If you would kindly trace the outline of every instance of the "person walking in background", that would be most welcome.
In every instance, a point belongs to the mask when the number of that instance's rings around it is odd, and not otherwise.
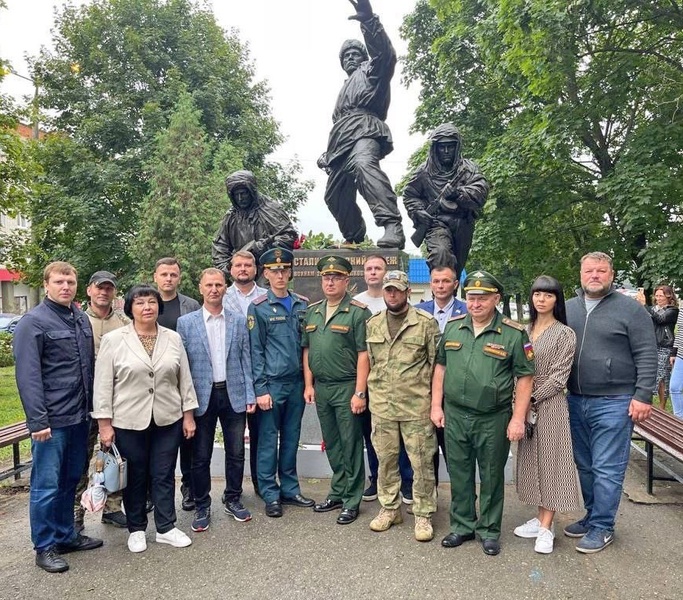
[[[670,361],[672,368],[670,387],[673,413],[678,418],[683,419],[683,311],[679,311],[676,327],[676,333]]]
[[[228,287],[223,300],[223,304],[226,310],[242,314],[246,319],[248,307],[255,299],[267,293],[266,289],[257,285],[255,281],[257,274],[256,260],[252,252],[239,250],[233,254],[230,264],[230,276],[233,284]],[[249,458],[250,474],[255,494],[260,497],[260,492],[258,487],[257,466],[258,432],[258,423],[259,417],[257,405],[253,412],[247,411],[247,424],[249,431]]]
[[[274,248],[264,253],[260,260],[264,275],[270,285],[270,290],[249,305],[247,320],[250,340],[253,376],[256,400],[261,413],[259,419],[259,441],[257,463],[258,486],[268,517],[278,518],[283,515],[282,504],[310,508],[314,506],[314,500],[302,496],[296,468],[296,461],[303,414],[305,406],[301,338],[301,327],[307,307],[307,299],[290,291],[288,285],[292,275],[293,253],[286,248]]]
[[[390,271],[383,278],[384,297],[387,309],[372,316],[367,323],[366,337],[370,362],[370,373],[368,379],[368,391],[372,401],[372,438],[379,460],[378,495],[381,506],[380,512],[369,524],[373,531],[382,532],[403,521],[399,492],[401,483],[398,462],[401,440],[410,459],[414,472],[413,494],[414,534],[416,540],[425,542],[434,539],[431,518],[437,507],[436,502],[433,457],[436,447],[434,428],[430,420],[430,388],[439,334],[438,324],[429,314],[408,304],[410,289],[407,274],[401,271]]]
[[[317,266],[320,273],[325,299],[309,306],[306,316],[302,340],[305,388],[304,395],[306,402],[315,404],[321,427],[326,452],[333,474],[329,494],[324,501],[313,506],[315,512],[325,512],[342,508],[336,523],[348,525],[357,519],[363,490],[364,474],[362,415],[366,410],[366,394],[369,365],[366,341],[366,320],[372,315],[365,305],[351,298],[347,292],[352,266],[344,257],[331,255],[319,259]]]
[[[147,550],[145,531],[148,523],[145,505],[149,483],[153,503],[157,542],[179,547],[189,546],[192,542],[187,535],[175,527],[176,515],[174,498],[176,462],[181,439],[191,439],[195,432],[194,410],[198,405],[186,353],[179,334],[157,324],[158,313],[164,310],[159,291],[145,284],[133,286],[125,296],[124,313],[132,320],[131,324],[111,332],[103,338],[95,370],[95,389],[93,415],[98,421],[101,442],[106,448],[115,442],[128,465],[128,480],[123,495],[129,533],[128,548],[133,554]]]
[[[182,277],[180,264],[176,258],[170,257],[165,257],[158,260],[155,266],[154,281],[161,298],[161,302],[159,314],[159,325],[175,331],[178,318],[183,315],[199,310],[200,306],[197,301],[178,292]],[[179,449],[181,476],[182,509],[186,511],[193,511],[195,506],[192,488],[192,444],[189,439],[183,438]]]
[[[550,276],[539,276],[531,286],[530,323],[527,330],[534,349],[535,369],[531,405],[526,421],[528,434],[518,442],[516,488],[520,499],[523,503],[539,507],[537,516],[513,530],[516,536],[535,539],[535,551],[544,554],[552,553],[554,542],[553,520],[556,511],[571,512],[581,508],[576,468],[573,459],[570,428],[565,388],[574,357],[577,336],[566,324],[566,310],[563,290],[559,282]]]
[[[364,279],[367,286],[367,290],[356,295],[354,299],[366,305],[371,313],[375,314],[386,308],[382,289],[383,279],[388,267],[386,260],[382,255],[376,254],[367,255],[364,265]],[[378,463],[377,455],[373,446],[371,436],[371,416],[370,397],[367,401],[367,410],[362,413],[363,438],[366,446],[369,474],[369,484],[363,493],[362,499],[367,502],[376,500],[378,496],[377,491]],[[399,454],[399,467],[401,479],[401,492],[402,502],[408,505],[412,504],[413,500],[412,488],[413,484],[413,470],[402,442]]]
[[[657,346],[657,375],[655,392],[658,396],[660,408],[665,410],[669,392],[672,366],[671,359],[677,354],[673,352],[674,342],[674,330],[679,314],[678,302],[672,287],[668,285],[660,284],[655,289],[653,297],[655,302],[653,306],[647,306],[644,290],[639,289],[636,300],[645,307],[652,319],[655,329],[655,335]]]
[[[656,378],[657,356],[653,323],[646,310],[634,300],[617,292],[613,287],[614,273],[611,256],[601,252],[592,252],[582,256],[580,274],[581,284],[576,297],[567,301],[567,322],[578,338],[575,355],[568,383],[568,402],[574,457],[578,470],[586,514],[582,519],[565,527],[564,532],[568,537],[580,538],[576,550],[583,553],[598,553],[613,542],[616,514],[620,501],[629,454],[633,424],[642,422],[650,416],[652,395]]]
[[[85,312],[89,319],[93,330],[95,357],[97,357],[102,336],[109,332],[126,325],[131,321],[121,312],[113,308],[113,303],[117,290],[117,279],[113,274],[107,271],[98,271],[91,276],[86,292],[90,300]],[[88,460],[80,481],[77,487],[74,502],[74,519],[76,530],[81,531],[84,527],[84,520],[85,510],[80,503],[81,496],[88,486],[89,476],[89,470],[98,436],[97,422],[92,419],[88,439]],[[127,524],[126,517],[122,510],[122,496],[121,492],[108,493],[100,522],[124,529]]]
[[[196,532],[208,530],[211,519],[211,461],[217,422],[220,421],[223,436],[225,456],[225,488],[222,498],[225,512],[240,522],[251,521],[251,514],[241,501],[244,466],[244,434],[247,412],[253,412],[255,405],[250,351],[246,319],[241,313],[225,310],[223,300],[226,286],[224,273],[216,268],[208,268],[202,272],[198,289],[204,300],[202,309],[180,317],[177,327],[187,353],[194,386],[200,407],[195,410],[196,432],[193,438],[192,461],[193,488],[196,510],[191,529]]]
[[[88,318],[73,302],[77,288],[77,271],[67,262],[52,262],[44,269],[44,286],[46,294],[44,301],[26,314],[18,323],[14,332],[13,345],[17,386],[31,436],[32,467],[30,481],[30,525],[36,565],[48,572],[63,572],[70,568],[61,554],[92,549],[102,546],[102,540],[85,536],[75,531],[73,501],[77,484],[87,463],[89,422],[88,413],[92,406],[94,355],[93,332]]]

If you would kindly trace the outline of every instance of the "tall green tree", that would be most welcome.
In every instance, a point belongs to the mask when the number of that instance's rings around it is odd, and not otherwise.
[[[190,95],[186,93],[181,96],[168,128],[157,136],[156,152],[147,166],[150,182],[150,192],[143,201],[138,233],[131,245],[131,254],[134,261],[137,281],[150,281],[155,261],[164,256],[175,256],[184,268],[180,292],[197,298],[200,272],[210,264],[212,239],[218,227],[228,201],[207,175],[211,160],[211,145],[201,123],[201,111],[197,109]]]
[[[683,282],[683,235],[681,228],[683,121],[679,107],[683,90],[683,12],[675,1],[630,0],[419,0],[414,11],[404,20],[403,35],[408,39],[407,80],[423,83],[415,128],[423,132],[446,120],[461,127],[469,155],[479,161],[493,189],[477,231],[469,265],[482,265],[507,275],[511,291],[526,289],[532,278],[543,271],[575,283],[578,259],[584,252],[598,248],[613,253],[623,276],[648,285],[662,277]]]
[[[44,146],[42,158],[45,171],[43,191],[31,206],[31,220],[40,223],[27,249],[37,259],[68,258],[85,274],[104,267],[123,275],[133,270],[128,245],[138,232],[141,204],[150,192],[149,174],[144,167],[155,153],[157,135],[168,126],[171,115],[181,95],[187,92],[200,112],[200,123],[206,133],[212,159],[206,167],[206,178],[213,178],[212,163],[230,164],[225,155],[240,156],[240,164],[257,172],[274,174],[270,185],[278,185],[280,173],[268,166],[265,158],[282,140],[269,106],[267,85],[254,81],[254,73],[248,50],[233,31],[227,32],[219,27],[208,5],[189,0],[95,0],[78,7],[67,5],[57,14],[53,34],[53,50],[44,50],[32,63],[33,74],[41,83],[40,104],[53,115],[49,124],[58,133]],[[293,208],[300,202],[300,191],[296,184],[290,187]],[[297,182],[295,167],[283,171]]]

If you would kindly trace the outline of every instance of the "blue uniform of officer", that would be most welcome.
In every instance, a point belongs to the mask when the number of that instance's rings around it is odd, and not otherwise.
[[[305,402],[303,395],[304,390],[301,341],[301,326],[307,307],[307,299],[288,290],[288,284],[292,274],[293,253],[283,248],[273,248],[262,255],[259,262],[270,285],[268,292],[254,300],[248,309],[247,320],[250,337],[254,386],[259,411],[259,442],[257,454],[257,474],[259,491],[266,504],[266,515],[273,517],[282,517],[282,503],[310,508],[315,502],[302,496],[296,470],[296,459]]]

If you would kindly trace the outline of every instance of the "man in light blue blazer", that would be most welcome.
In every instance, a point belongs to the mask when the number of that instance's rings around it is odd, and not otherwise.
[[[458,286],[458,280],[455,269],[445,265],[444,267],[434,267],[430,273],[430,288],[433,296],[433,300],[418,303],[416,307],[424,310],[433,316],[437,321],[442,334],[449,319],[462,315],[467,313],[467,307],[465,302],[459,300],[455,296]],[[434,458],[434,471],[437,486],[439,481],[438,471],[439,467],[439,446],[443,453],[447,465],[447,460],[444,435],[444,428],[435,428],[438,446]]]
[[[252,517],[241,501],[244,466],[244,437],[246,414],[254,411],[255,403],[250,350],[246,318],[241,314],[224,308],[223,299],[226,289],[225,277],[222,271],[214,268],[204,269],[198,287],[204,301],[203,308],[178,318],[177,328],[187,352],[193,381],[200,408],[195,410],[196,431],[192,451],[192,482],[196,508],[192,528],[195,532],[208,530],[211,518],[211,479],[210,468],[216,425],[220,419],[224,439],[226,487],[223,496],[225,511],[239,521],[248,521]]]

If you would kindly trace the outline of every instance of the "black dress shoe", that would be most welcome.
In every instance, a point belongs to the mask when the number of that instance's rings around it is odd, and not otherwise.
[[[103,544],[103,540],[86,536],[78,533],[75,538],[70,542],[66,544],[56,544],[55,549],[58,554],[65,554],[78,551],[85,551],[101,547]]]
[[[482,544],[483,550],[485,554],[494,556],[500,554],[500,545],[498,540],[490,539],[483,539]]]
[[[457,547],[461,545],[465,542],[474,540],[476,535],[472,532],[473,533],[465,534],[450,533],[444,537],[441,543],[442,547],[451,548]]]
[[[356,508],[344,508],[341,512],[337,519],[337,523],[343,525],[353,523],[357,518],[360,511]]]
[[[101,523],[106,524],[113,525],[114,527],[123,528],[127,528],[127,519],[125,515],[122,511],[114,511],[116,512],[104,513],[102,514]]]
[[[307,508],[315,506],[315,501],[311,499],[305,497],[300,494],[298,494],[292,497],[282,497],[280,502],[284,505],[290,505]]]
[[[181,485],[181,489],[182,499],[181,506],[184,511],[190,512],[196,510],[195,501],[193,497],[191,489],[185,485]]]
[[[50,573],[55,573],[67,571],[69,567],[68,563],[56,552],[55,548],[49,548],[46,550],[41,552],[37,552],[35,562],[37,566]]]
[[[266,516],[271,517],[277,518],[278,517],[282,517],[283,513],[281,501],[276,500],[265,504],[265,508]]]
[[[342,500],[335,500],[328,498],[323,502],[315,504],[313,511],[317,512],[328,512],[337,509],[342,508],[343,504]]]

